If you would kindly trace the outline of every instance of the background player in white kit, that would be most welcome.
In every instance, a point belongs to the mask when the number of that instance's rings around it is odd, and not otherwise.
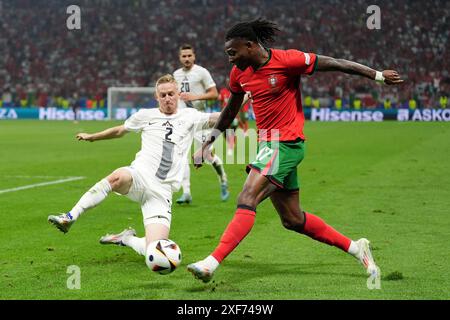
[[[203,112],[206,108],[206,100],[218,99],[218,92],[215,83],[209,71],[195,63],[195,53],[193,47],[188,44],[180,46],[179,53],[179,59],[182,66],[174,72],[174,76],[178,84],[180,92],[180,99],[179,108],[194,108]],[[227,178],[222,161],[213,151],[211,160],[209,158],[206,162],[212,164],[219,178],[221,189],[221,197],[222,201],[226,201],[229,197]],[[182,182],[183,194],[176,202],[180,204],[193,202],[190,190],[190,166],[187,162]],[[211,130],[202,130],[195,134],[194,138],[200,146],[209,134]]]
[[[130,166],[117,169],[108,176],[100,181],[81,197],[77,204],[68,213],[57,215],[50,215],[47,220],[54,224],[57,228],[66,233],[80,215],[87,210],[96,206],[104,200],[111,191],[126,196],[132,200],[141,203],[141,207],[145,229],[145,238],[137,238],[134,229],[126,229],[117,235],[106,235],[99,240],[103,244],[115,244],[129,246],[141,255],[145,254],[146,245],[153,241],[161,239],[168,239],[171,221],[171,213],[172,193],[179,189],[188,152],[192,143],[195,131],[207,127],[212,127],[218,119],[219,113],[202,113],[192,108],[178,109],[179,94],[176,82],[172,75],[167,75],[160,78],[156,84],[156,97],[159,104],[159,108],[139,110],[121,125],[94,134],[80,133],[76,136],[78,140],[92,141],[116,138],[120,138],[130,131],[141,132],[142,146],[135,159]]]

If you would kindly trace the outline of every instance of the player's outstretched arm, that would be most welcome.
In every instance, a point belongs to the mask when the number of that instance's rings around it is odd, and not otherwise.
[[[115,127],[109,128],[103,131],[91,134],[87,133],[77,133],[76,138],[80,141],[85,140],[83,141],[87,141],[94,142],[92,141],[111,139],[115,138],[119,138],[123,136],[129,132],[125,129],[124,125],[120,125]]]
[[[318,61],[316,69],[318,71],[338,71],[350,74],[358,75],[390,85],[400,84],[404,82],[400,77],[397,71],[393,70],[385,70],[381,72],[375,70],[371,68],[361,64],[351,61],[343,59],[336,59],[331,57],[319,55],[317,57]]]

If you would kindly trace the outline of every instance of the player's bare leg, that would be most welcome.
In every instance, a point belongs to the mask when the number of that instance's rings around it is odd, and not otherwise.
[[[147,245],[152,242],[157,240],[164,239],[169,239],[169,235],[170,229],[168,226],[158,223],[154,223],[150,224],[145,227],[146,239],[146,243]]]
[[[268,179],[255,170],[251,170],[244,185],[243,189],[238,198],[238,207],[234,217],[227,227],[222,236],[219,244],[212,254],[203,260],[192,264],[188,265],[188,270],[197,278],[205,282],[210,281],[214,272],[222,261],[229,255],[246,236],[252,228],[254,223],[256,211],[256,206],[270,195],[277,188]]]
[[[327,224],[322,219],[312,214],[301,211],[298,191],[288,191],[278,190],[271,194],[270,198],[280,217],[282,223],[285,228],[296,232],[304,234],[316,240],[339,248],[357,258],[366,269],[368,274],[376,274],[378,270],[371,253],[368,240],[364,238],[354,241],[343,235]]]
[[[79,217],[82,214],[86,211],[100,204],[109,194],[112,191],[122,194],[127,194],[131,186],[133,180],[130,172],[123,168],[119,168],[111,174],[97,183],[83,195],[74,207],[69,212],[56,215],[52,215],[48,216],[48,221],[53,224],[60,230],[65,233],[67,233],[72,225]]]

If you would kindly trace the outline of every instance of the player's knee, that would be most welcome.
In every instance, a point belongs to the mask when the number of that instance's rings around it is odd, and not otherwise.
[[[110,184],[112,189],[114,189],[114,188],[116,184],[117,177],[116,177],[113,172],[113,174],[109,175],[106,179],[109,183]]]
[[[121,193],[131,184],[129,176],[120,171],[116,171],[106,178],[110,184],[113,191]]]
[[[255,189],[250,186],[244,186],[243,190],[241,192],[238,197],[238,204],[243,204],[252,207],[256,207],[257,203],[257,195]]]

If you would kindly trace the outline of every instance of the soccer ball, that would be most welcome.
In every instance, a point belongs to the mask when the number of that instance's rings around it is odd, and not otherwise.
[[[168,274],[174,271],[180,264],[182,259],[181,255],[181,251],[178,245],[174,241],[167,239],[163,239],[152,242],[147,246],[145,260],[146,258],[146,265],[153,271],[163,275]]]

